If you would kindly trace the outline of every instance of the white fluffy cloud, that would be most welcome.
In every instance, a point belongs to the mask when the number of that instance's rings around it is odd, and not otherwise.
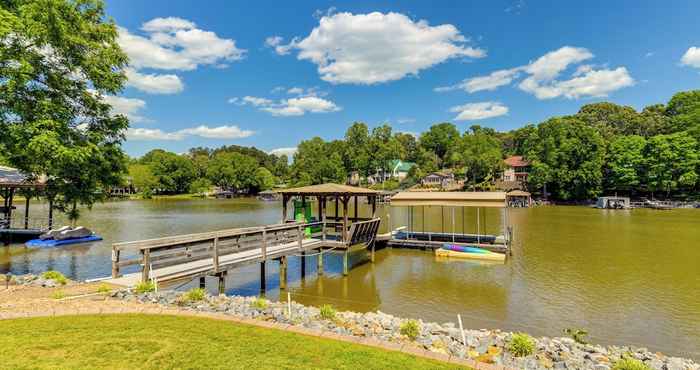
[[[188,136],[196,136],[213,139],[230,139],[247,138],[256,132],[249,130],[243,130],[234,125],[227,125],[215,127],[210,127],[205,125],[201,125],[193,128],[188,128],[173,132],[165,132],[160,129],[134,128],[129,128],[127,132],[127,138],[131,140],[144,140],[148,141],[152,140],[175,141],[179,141],[184,139]]]
[[[216,33],[200,29],[192,22],[184,19],[173,17],[166,18],[155,18],[143,24],[141,28],[143,35],[133,34],[123,27],[118,28],[118,43],[130,59],[130,65],[133,69],[129,78],[129,85],[146,92],[162,94],[180,92],[184,87],[179,77],[174,75],[141,74],[139,70],[147,68],[159,70],[177,70],[182,71],[193,70],[202,65],[224,66],[226,62],[239,60],[244,57],[246,50],[237,48],[235,40],[218,37]]]
[[[297,151],[297,147],[282,147],[284,148],[280,148],[274,149],[269,151],[268,154],[276,155],[278,156],[287,155],[288,157],[292,157]]]
[[[313,113],[327,113],[339,111],[343,109],[331,101],[318,96],[320,95],[324,97],[325,93],[319,92],[317,88],[310,88],[306,89],[298,87],[293,87],[287,90],[287,94],[297,95],[297,97],[281,99],[277,101],[266,98],[251,96],[245,96],[241,98],[230,98],[227,102],[239,105],[249,105],[276,116],[301,116],[308,112]],[[279,87],[273,90],[282,92],[285,88]]]
[[[471,120],[480,120],[504,115],[508,113],[509,109],[500,102],[480,102],[478,103],[468,103],[463,105],[452,107],[449,112],[458,113],[458,114],[454,119],[458,121]]]
[[[302,39],[295,38],[288,45],[281,45],[282,40],[277,36],[268,39],[279,54],[287,53],[293,49],[298,51],[297,59],[308,60],[318,65],[318,72],[323,80],[334,83],[373,84],[401,79],[408,75],[416,75],[421,71],[452,58],[464,57],[473,58],[485,57],[485,51],[468,45],[468,41],[455,26],[449,24],[430,26],[426,20],[414,21],[405,15],[398,13],[386,13],[374,12],[367,14],[336,13],[323,16],[308,36]]]
[[[571,99],[586,97],[604,97],[612,92],[625,87],[632,86],[635,82],[625,67],[619,67],[615,69],[602,68],[598,69],[589,64],[579,65],[571,75],[569,79],[559,80],[560,75],[572,66],[579,64],[594,57],[590,51],[584,48],[566,46],[557,50],[547,53],[529,64],[509,69],[499,70],[488,75],[466,79],[457,85],[435,88],[438,92],[461,89],[471,93],[484,90],[494,90],[499,87],[510,84],[522,75],[527,76],[517,85],[521,90],[533,94],[539,99],[550,99],[562,96]]]
[[[131,86],[150,94],[171,94],[178,93],[184,90],[184,85],[179,77],[173,74],[143,74],[130,68],[126,70],[127,82],[127,86]]]
[[[680,62],[685,65],[697,68],[700,68],[700,47],[690,47],[682,57]]]
[[[144,100],[133,98],[129,98],[117,96],[106,95],[101,98],[108,104],[112,106],[112,114],[116,115],[119,114],[126,116],[132,123],[141,123],[150,122],[150,120],[142,116],[140,112],[146,108],[146,103]]]

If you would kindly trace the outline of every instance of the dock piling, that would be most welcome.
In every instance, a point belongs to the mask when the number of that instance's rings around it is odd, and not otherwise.
[[[265,261],[261,261],[260,264],[260,292],[263,296],[266,290],[266,280],[265,265]]]
[[[226,272],[223,272],[218,274],[218,287],[219,295],[221,295],[225,294],[225,282]]]
[[[343,256],[343,275],[346,276],[348,275],[348,250],[346,249]]]
[[[203,275],[199,280],[199,288],[204,289],[206,286],[206,279]]]
[[[323,262],[323,252],[321,248],[319,251],[319,253],[317,259],[317,271],[318,275],[323,275],[324,271]]]
[[[301,258],[301,278],[304,279],[306,274],[306,252],[302,250],[300,260]]]
[[[284,256],[279,259],[280,266],[279,264],[279,270],[280,278],[279,276],[280,285],[280,289],[282,290],[286,289],[287,285],[287,267],[288,269],[287,258]]]

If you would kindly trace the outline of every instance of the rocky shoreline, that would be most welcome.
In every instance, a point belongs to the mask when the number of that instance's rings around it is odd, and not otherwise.
[[[577,343],[574,339],[567,337],[550,338],[546,337],[532,338],[534,352],[525,356],[515,356],[508,345],[516,334],[499,330],[482,330],[464,329],[464,343],[462,333],[457,324],[448,322],[442,324],[407,319],[380,312],[361,313],[331,310],[332,314],[322,313],[323,309],[298,303],[268,301],[257,297],[229,296],[210,296],[201,291],[196,294],[169,290],[141,293],[133,289],[121,289],[107,293],[110,298],[129,302],[155,304],[165,307],[175,307],[181,310],[229,315],[239,318],[250,319],[286,324],[348,336],[376,339],[383,342],[404,344],[436,353],[493,364],[512,369],[580,369],[603,370],[614,369],[617,362],[624,358],[639,360],[650,369],[667,370],[700,370],[700,365],[692,360],[664,355],[647,349],[628,346],[606,346]],[[80,286],[84,283],[64,279],[60,282],[42,275],[27,274],[14,276],[0,276],[0,283],[45,288],[60,288],[66,286]],[[413,339],[402,332],[402,327],[410,320],[418,325]]]
[[[652,369],[665,370],[700,370],[700,365],[689,359],[667,356],[641,348],[625,346],[604,346],[578,343],[569,337],[550,338],[546,337],[534,338],[534,350],[532,354],[521,357],[514,356],[507,346],[515,333],[496,330],[464,330],[465,345],[462,341],[462,333],[455,323],[436,323],[417,321],[419,330],[414,340],[403,334],[401,327],[409,320],[380,312],[357,313],[353,312],[333,312],[332,318],[323,319],[319,308],[291,302],[291,316],[288,303],[262,300],[256,297],[228,296],[205,296],[201,299],[187,299],[185,293],[173,291],[138,293],[129,289],[111,292],[111,297],[122,300],[156,304],[201,312],[210,312],[293,325],[345,335],[371,338],[392,343],[407,343],[437,353],[447,354],[461,358],[468,358],[509,368],[522,369],[582,369],[603,370],[612,369],[617,362],[624,358],[639,360]]]

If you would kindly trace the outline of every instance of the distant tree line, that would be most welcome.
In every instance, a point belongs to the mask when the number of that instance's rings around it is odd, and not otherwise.
[[[214,186],[226,191],[253,194],[263,190],[271,189],[279,179],[286,178],[288,169],[287,157],[271,155],[257,149],[232,145],[216,149],[194,148],[187,153],[181,155],[160,149],[152,150],[140,158],[129,160],[128,175],[132,185],[146,197],[156,194],[206,193]]]
[[[388,123],[370,130],[366,124],[357,121],[349,127],[343,139],[328,141],[315,137],[300,143],[289,173],[289,183],[296,185],[316,184],[331,181],[344,183],[354,170],[362,177],[389,170],[391,160],[400,159],[416,163],[406,180],[410,185],[428,173],[442,169],[450,169],[468,179],[468,184],[476,188],[487,188],[502,170],[504,158],[509,155],[523,155],[531,164],[529,185],[534,192],[545,191],[557,199],[568,200],[590,199],[600,194],[615,192],[632,195],[679,196],[696,195],[700,181],[700,90],[677,93],[668,103],[649,106],[638,112],[633,108],[606,102],[585,105],[574,115],[551,118],[536,125],[531,124],[504,133],[480,126],[472,126],[462,134],[452,123],[438,123],[419,135],[392,131]]]

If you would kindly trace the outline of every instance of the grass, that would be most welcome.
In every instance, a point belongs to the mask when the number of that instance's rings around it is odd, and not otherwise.
[[[134,290],[137,294],[141,294],[155,291],[155,285],[152,281],[149,281],[145,282],[141,282],[137,284],[134,288]]]
[[[103,294],[107,294],[111,292],[111,289],[109,285],[105,284],[100,284],[97,289],[97,293]]]
[[[66,297],[66,293],[61,290],[57,290],[52,294],[52,298],[56,300],[58,300],[62,299]]]
[[[415,320],[409,320],[401,324],[400,329],[400,333],[407,337],[411,340],[415,340],[420,334],[420,329],[421,331],[420,324]]]
[[[64,285],[67,283],[67,278],[61,273],[57,271],[50,270],[43,273],[42,273],[41,277],[44,279],[54,280],[55,282],[59,284]]]
[[[206,296],[206,290],[202,288],[193,288],[188,291],[182,294],[178,299],[181,303],[187,303],[198,302],[204,300]]]
[[[535,349],[535,342],[533,338],[527,334],[523,333],[515,333],[505,347],[516,357],[523,357],[531,355]]]
[[[651,368],[639,360],[630,358],[623,358],[615,363],[611,370],[651,370]]]
[[[402,353],[386,351],[360,345],[280,331],[203,318],[135,314],[128,315],[73,316],[0,320],[0,332],[13,334],[0,336],[0,367],[16,369],[122,369],[129,368],[150,369],[173,368],[202,369],[226,368],[249,369],[278,369],[282,368],[313,369],[458,369],[455,365],[415,357]]]
[[[336,311],[332,306],[328,304],[325,304],[320,307],[319,314],[320,317],[325,320],[334,320],[336,316]]]
[[[262,311],[263,310],[264,310],[268,307],[268,303],[267,300],[261,297],[257,297],[252,303],[252,307]]]

